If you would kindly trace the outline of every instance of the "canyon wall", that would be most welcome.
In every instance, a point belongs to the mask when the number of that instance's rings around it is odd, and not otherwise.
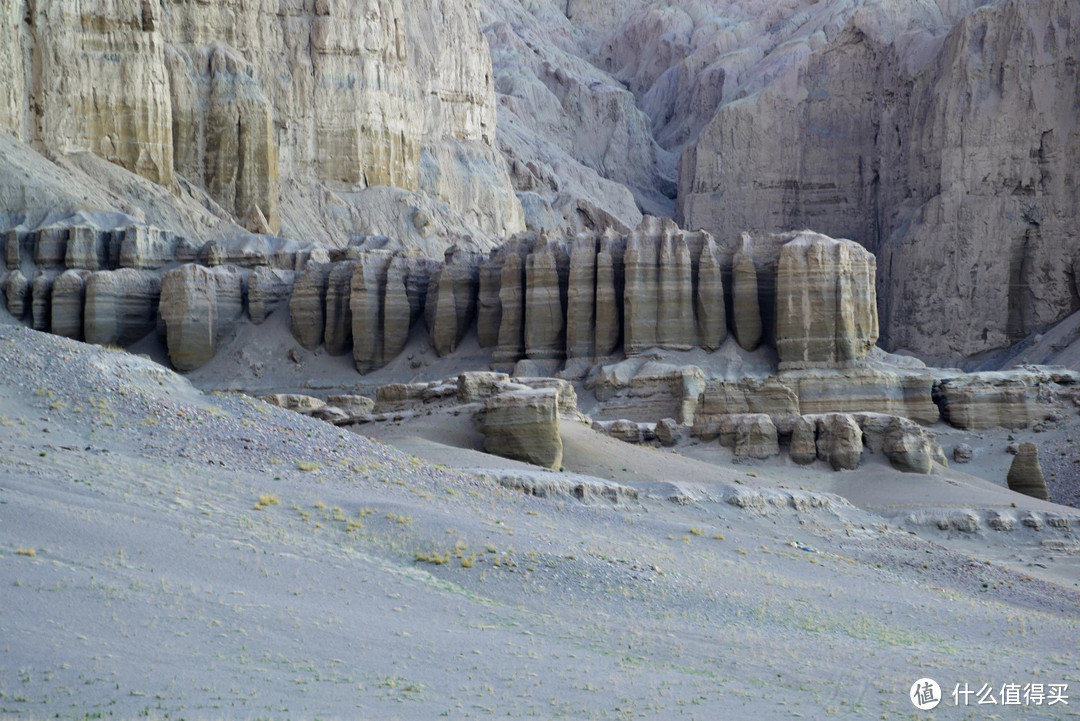
[[[440,252],[448,237],[474,233],[482,244],[524,229],[523,216],[503,160],[495,149],[495,100],[489,51],[471,4],[425,0],[406,9],[402,0],[247,2],[119,0],[81,2],[5,2],[2,50],[8,71],[0,81],[0,127],[51,157],[88,152],[180,195],[189,185],[206,194],[205,205],[251,231],[316,239],[337,246],[356,234],[388,234]]]
[[[877,255],[882,344],[888,349],[907,349],[928,358],[955,362],[976,354],[1001,349],[1080,308],[1074,273],[1080,208],[1075,162],[1080,152],[1080,74],[1076,59],[1080,28],[1080,5],[1063,0],[1009,0],[973,10],[973,3],[869,5],[849,14],[839,29],[807,40],[803,52],[760,88],[724,103],[682,155],[677,218],[684,227],[706,229],[720,237],[809,225],[830,235],[855,239]]]

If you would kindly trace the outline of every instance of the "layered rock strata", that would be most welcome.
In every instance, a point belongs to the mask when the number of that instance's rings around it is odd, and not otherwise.
[[[1038,448],[1034,443],[1026,442],[1020,444],[1018,452],[1014,457],[1007,475],[1007,482],[1010,490],[1044,500],[1048,500],[1048,493],[1042,469],[1038,459]]]
[[[484,436],[484,449],[489,453],[530,463],[552,469],[558,469],[562,462],[563,445],[559,433],[558,392],[553,389],[527,389],[505,392],[487,399],[484,403],[482,412],[477,415],[477,424]]]

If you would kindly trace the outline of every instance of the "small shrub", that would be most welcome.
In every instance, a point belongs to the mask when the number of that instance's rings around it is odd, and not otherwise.
[[[318,470],[319,466],[317,462],[311,461],[298,461],[296,465],[299,470],[307,472],[312,472]]]
[[[266,507],[273,505],[280,505],[281,501],[278,497],[272,494],[261,494],[258,499],[254,507],[255,510],[262,510]]]
[[[16,549],[16,554],[21,556],[30,557],[32,558],[36,556],[36,549],[20,547]]]

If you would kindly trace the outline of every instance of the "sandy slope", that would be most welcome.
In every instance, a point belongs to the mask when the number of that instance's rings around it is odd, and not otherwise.
[[[406,718],[511,716],[586,718],[894,718],[912,715],[907,690],[918,676],[931,675],[950,691],[956,683],[1077,683],[1080,593],[1069,581],[1079,525],[965,534],[926,524],[917,536],[873,510],[806,489],[783,466],[727,467],[601,441],[569,428],[568,461],[595,475],[618,475],[638,488],[639,500],[580,502],[564,495],[537,499],[494,483],[501,472],[532,473],[538,482],[570,474],[490,468],[481,477],[435,466],[375,441],[232,394],[201,395],[186,381],[132,355],[99,350],[19,328],[0,327],[0,715],[14,717],[149,716],[161,718]],[[410,429],[416,452],[440,448],[419,425]],[[972,504],[989,508],[1000,500],[970,481]],[[1065,717],[1057,707],[1028,708],[1030,718]],[[970,716],[979,709],[938,709],[946,718]],[[994,558],[1011,553],[1029,560],[1006,566]],[[470,466],[487,458],[473,451],[460,457]],[[281,503],[255,509],[262,494]]]

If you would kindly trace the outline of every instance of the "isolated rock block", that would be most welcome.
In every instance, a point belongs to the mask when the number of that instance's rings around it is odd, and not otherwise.
[[[559,434],[558,393],[553,389],[529,389],[506,392],[489,398],[477,418],[478,426],[485,437],[484,448],[489,453],[553,469],[558,469],[562,461],[563,445]]]
[[[835,470],[855,470],[859,465],[863,448],[863,433],[855,419],[849,414],[830,414],[816,417],[817,433],[816,449],[819,459],[829,462]]]
[[[1008,486],[1011,490],[1043,500],[1048,500],[1048,494],[1044,476],[1038,458],[1038,449],[1034,443],[1026,442],[1020,444],[1018,451],[1013,460],[1007,475]]]

